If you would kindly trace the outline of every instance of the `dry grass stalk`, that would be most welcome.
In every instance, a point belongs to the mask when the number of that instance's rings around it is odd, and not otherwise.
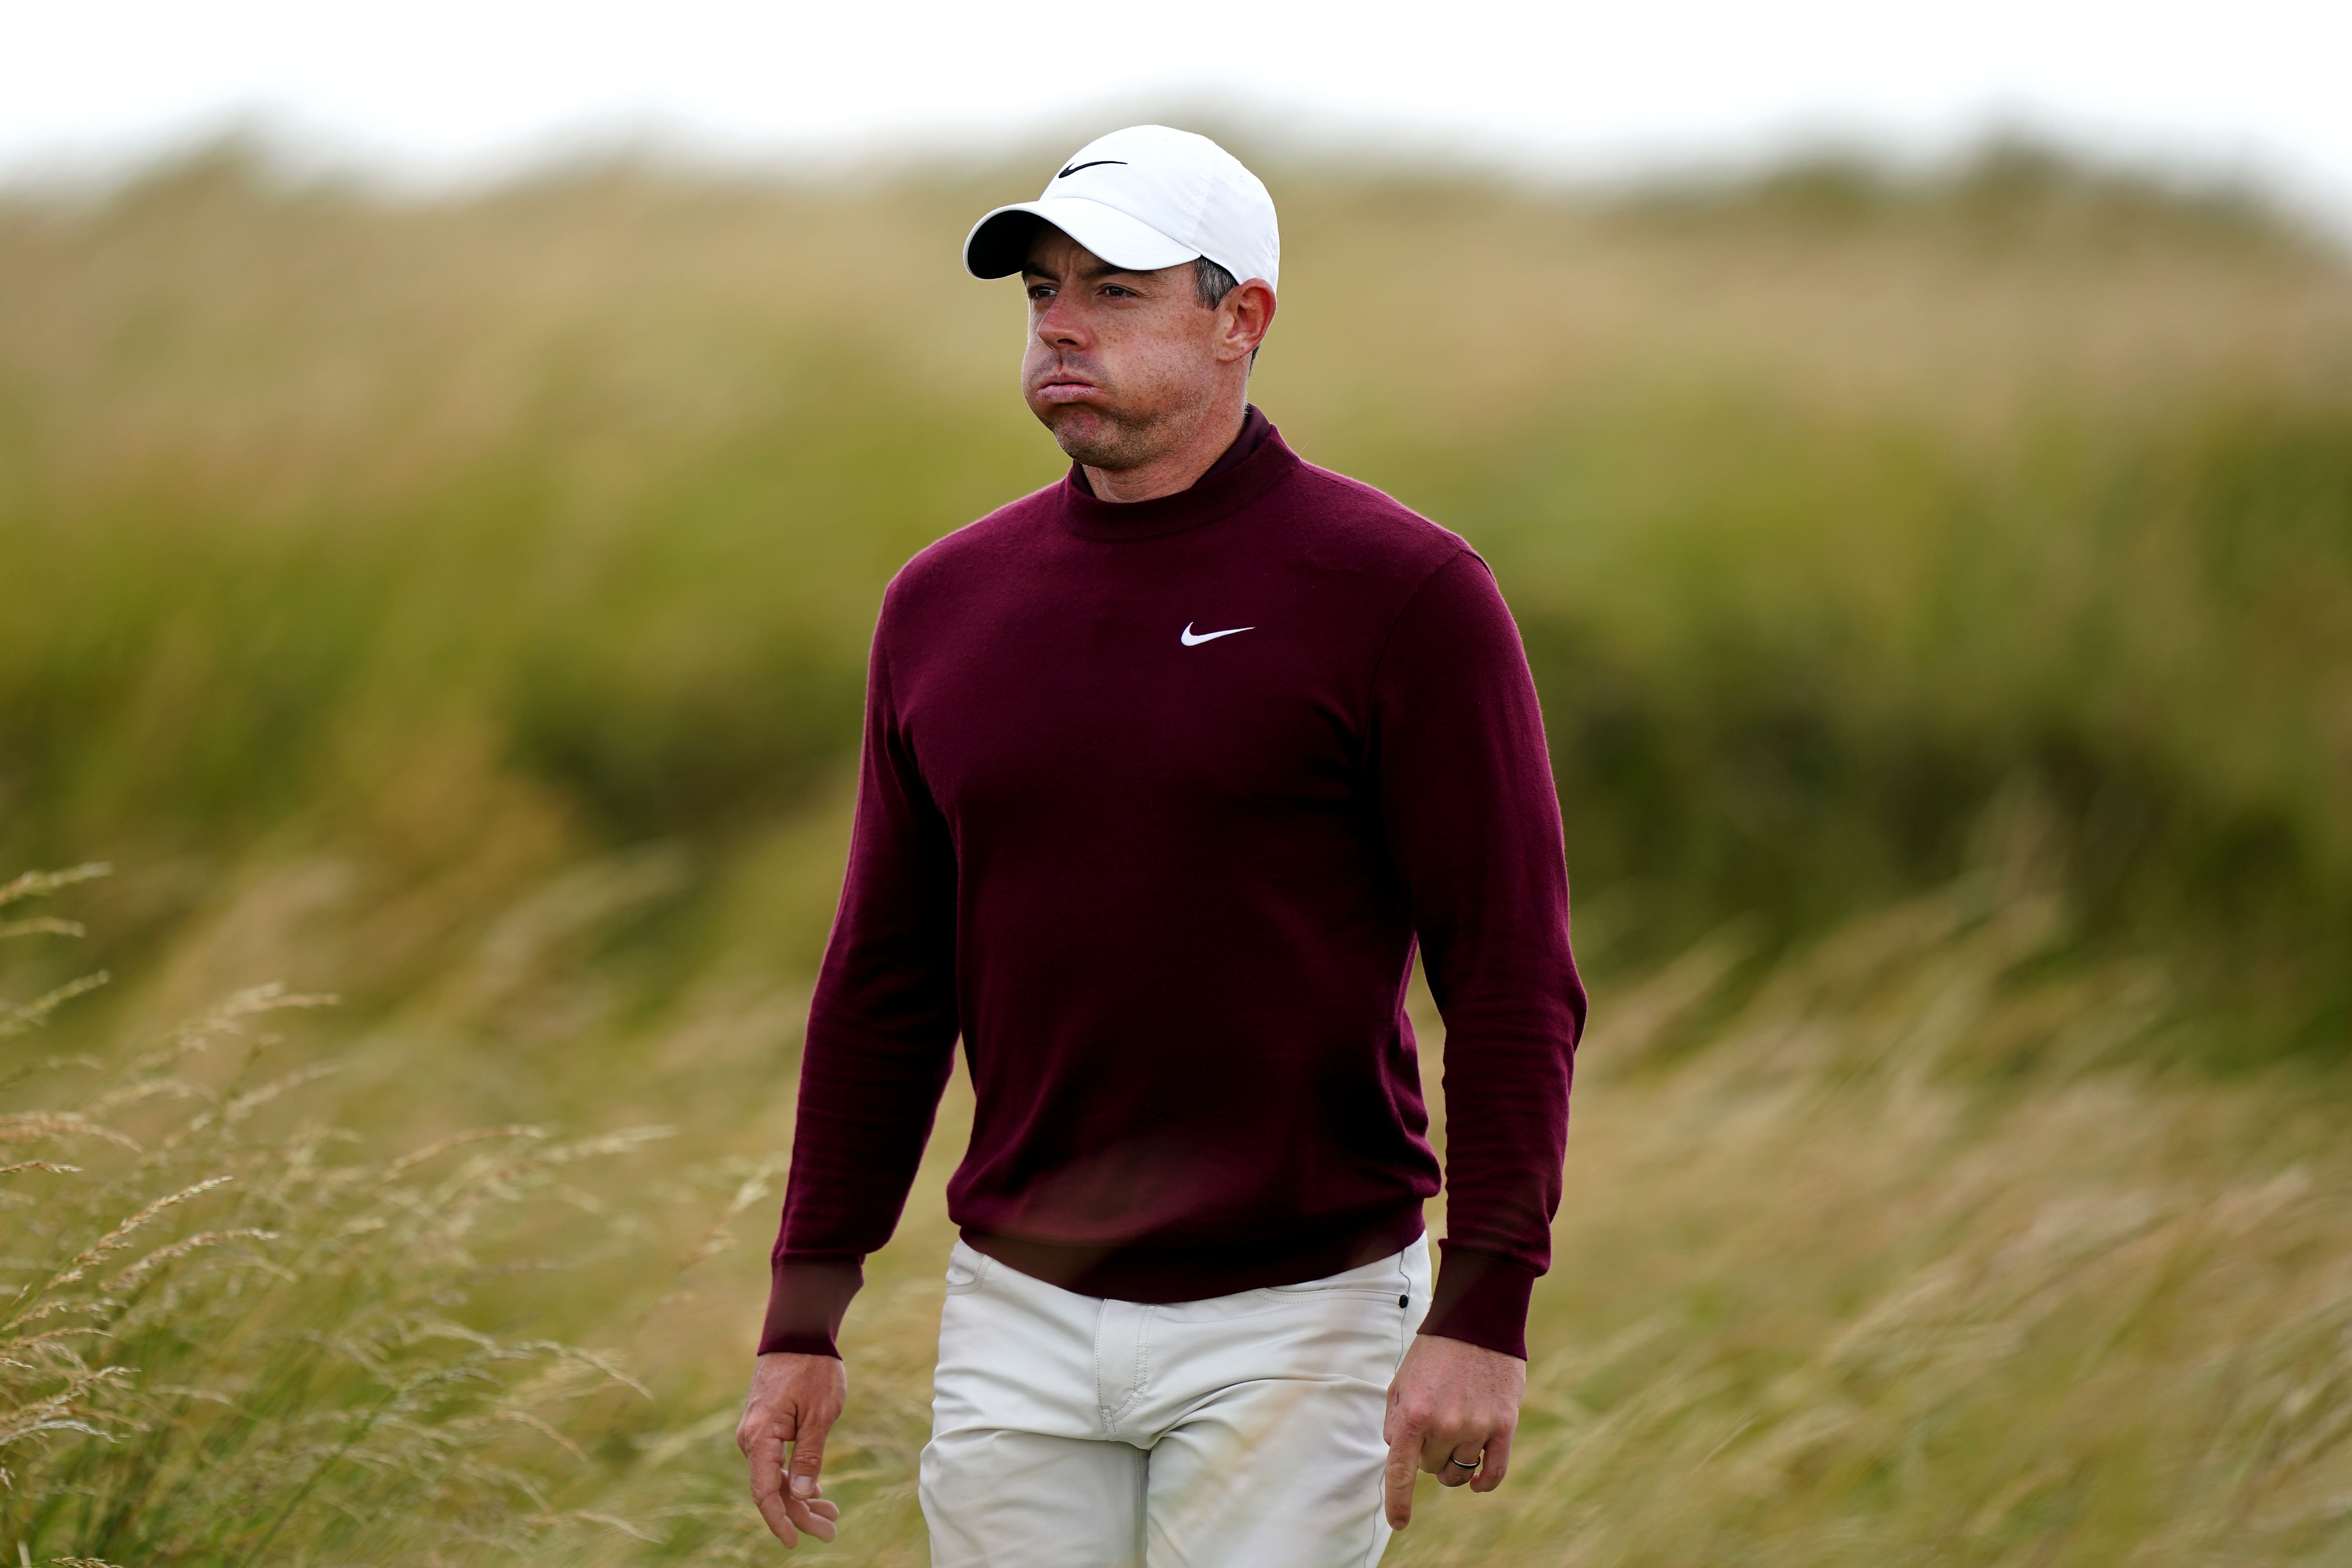
[[[2252,1077],[2231,1085],[2146,1066],[2151,1034],[2178,1026],[2160,984],[2135,966],[2053,963],[2070,941],[2063,912],[2031,879],[1986,878],[1889,911],[1759,970],[1738,932],[1606,997],[1589,1046],[1557,1269],[1538,1296],[1527,1420],[1508,1484],[1490,1499],[1429,1496],[1397,1565],[2321,1564],[2352,1542],[2352,1163],[2336,1137],[2335,1090]],[[98,1075],[80,1099],[0,1110],[10,1188],[42,1183],[42,1201],[0,1210],[0,1247],[24,1281],[0,1317],[0,1541],[141,1561],[598,1564],[765,1561],[728,1438],[755,1279],[730,1300],[673,1290],[640,1310],[656,1194],[583,1187],[590,1159],[627,1153],[658,1130],[572,1140],[521,1121],[433,1139],[393,1158],[339,1158],[351,1135],[290,1117],[304,1066],[249,1083],[250,1062],[224,1084],[183,1069],[280,1000],[257,990]],[[936,1157],[899,1241],[876,1262],[848,1341],[856,1396],[831,1448],[829,1484],[847,1503],[857,1563],[915,1565],[924,1548],[912,1498],[946,1226]],[[608,1337],[632,1340],[667,1368],[657,1382],[531,1329],[555,1299],[505,1295],[543,1252],[533,1227],[570,1212],[617,1240],[568,1291],[605,1292]],[[774,1157],[733,1158],[682,1267],[723,1259],[731,1222],[756,1210],[772,1184]]]
[[[0,1304],[0,1536],[29,1552],[202,1565],[314,1560],[320,1553],[413,1552],[412,1562],[454,1562],[522,1551],[561,1520],[563,1471],[586,1457],[562,1426],[582,1399],[604,1387],[646,1391],[607,1356],[469,1321],[551,1199],[594,1203],[556,1175],[642,1146],[658,1129],[562,1142],[528,1126],[490,1130],[381,1162],[326,1160],[330,1130],[287,1119],[280,1102],[320,1073],[314,1064],[249,1083],[254,1048],[219,1087],[184,1075],[190,1059],[240,1040],[250,1019],[325,999],[255,986],[110,1069],[79,1099],[0,1112],[0,1144],[79,1146],[76,1162],[26,1157],[0,1168],[9,1184],[43,1183],[37,1200],[0,1214],[0,1253],[17,1282]],[[64,884],[58,877],[15,881],[14,897]]]

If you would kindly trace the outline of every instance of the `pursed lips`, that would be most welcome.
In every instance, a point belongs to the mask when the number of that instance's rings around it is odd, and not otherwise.
[[[1060,375],[1056,375],[1040,383],[1034,395],[1045,401],[1062,403],[1079,401],[1101,389],[1093,383]]]

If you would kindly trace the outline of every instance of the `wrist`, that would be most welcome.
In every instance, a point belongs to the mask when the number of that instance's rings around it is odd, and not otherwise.
[[[762,1355],[782,1352],[838,1358],[837,1336],[849,1302],[862,1284],[862,1270],[856,1261],[831,1258],[805,1260],[781,1257],[772,1263],[771,1293],[756,1352]]]
[[[1440,1243],[1442,1259],[1430,1310],[1417,1331],[1425,1336],[1457,1341],[1524,1362],[1527,1358],[1525,1327],[1537,1272],[1506,1258],[1457,1247],[1449,1241]]]

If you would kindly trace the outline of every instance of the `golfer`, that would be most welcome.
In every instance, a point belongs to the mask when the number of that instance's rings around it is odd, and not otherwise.
[[[1524,1322],[1559,1200],[1572,1059],[1586,1002],[1571,956],[1561,828],[1536,696],[1515,626],[1486,564],[1461,539],[1371,488],[1303,461],[1244,396],[1252,361],[1277,314],[1276,214],[1262,183],[1208,139],[1150,125],[1097,139],[1054,172],[1041,198],[986,214],[964,242],[972,275],[1022,277],[1029,306],[1023,390],[1073,465],[1066,477],[924,549],[888,585],[871,651],[859,792],[845,888],[811,1009],[772,1294],[740,1436],[758,1507],[779,1538],[834,1540],[838,1510],[820,1494],[824,1444],[847,1394],[835,1339],[868,1255],[894,1230],[961,1038],[977,1100],[970,1144],[948,1190],[956,1225],[919,1493],[938,1568],[1361,1568],[1409,1519],[1416,1471],[1485,1492],[1503,1481],[1525,1381]],[[1421,1211],[1440,1187],[1404,1000],[1416,943],[1445,1028],[1447,1229],[1433,1282]]]

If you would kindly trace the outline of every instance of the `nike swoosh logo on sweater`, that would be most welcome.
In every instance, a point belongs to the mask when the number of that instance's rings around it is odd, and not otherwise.
[[[1182,645],[1188,647],[1195,646],[1255,628],[1251,626],[1244,626],[1196,635],[1192,632],[1192,626],[1189,622],[1179,637]]]

